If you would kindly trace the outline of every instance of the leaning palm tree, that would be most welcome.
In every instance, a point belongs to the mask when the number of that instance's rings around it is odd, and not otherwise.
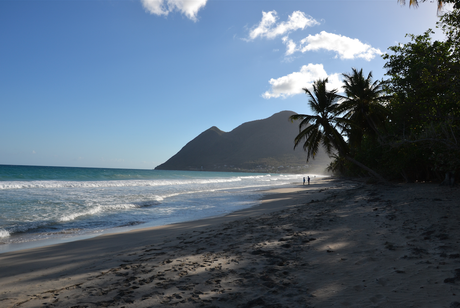
[[[294,143],[294,149],[303,142],[302,148],[307,152],[307,161],[318,153],[319,146],[323,146],[327,154],[331,156],[336,151],[340,156],[364,169],[383,182],[386,182],[379,174],[352,158],[349,154],[349,148],[347,143],[339,130],[342,127],[349,124],[349,120],[339,116],[340,112],[338,100],[341,99],[336,90],[328,91],[326,88],[327,78],[315,81],[312,86],[313,92],[306,88],[303,89],[309,97],[308,104],[314,115],[299,114],[293,115],[289,118],[292,122],[300,119],[299,128],[299,133],[295,138]]]
[[[344,80],[344,89],[345,95],[344,100],[338,108],[340,113],[344,113],[343,117],[349,120],[352,124],[349,128],[349,142],[352,147],[359,147],[364,135],[368,136],[375,139],[379,136],[379,128],[382,127],[387,115],[387,111],[384,104],[391,97],[384,94],[383,83],[380,81],[372,81],[372,72],[369,73],[367,77],[364,77],[363,70],[359,70],[352,68],[352,74],[343,74]]]

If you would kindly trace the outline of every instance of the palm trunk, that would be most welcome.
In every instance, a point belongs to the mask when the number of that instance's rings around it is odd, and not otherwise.
[[[351,157],[347,155],[343,156],[349,161],[354,164],[360,167],[368,172],[380,181],[384,183],[387,183],[387,181],[380,175],[373,170],[361,163],[357,161]]]
[[[384,178],[373,170],[348,155],[348,149],[346,149],[345,143],[341,144],[336,142],[334,144],[335,147],[338,151],[340,156],[344,157],[345,159],[354,164],[360,167],[368,172],[373,176],[383,183],[389,183]]]

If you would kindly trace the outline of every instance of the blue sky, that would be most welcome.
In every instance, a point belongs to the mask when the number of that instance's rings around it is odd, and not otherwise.
[[[201,132],[214,125],[227,132],[245,122],[266,118],[279,111],[290,110],[300,113],[309,113],[306,95],[300,91],[314,80],[328,76],[333,84],[340,85],[340,74],[350,72],[352,67],[362,68],[366,74],[372,70],[375,79],[384,78],[383,60],[380,55],[393,45],[407,42],[406,33],[421,34],[429,28],[435,29],[437,18],[435,3],[424,2],[416,9],[399,5],[396,0],[380,1],[324,1],[295,0],[291,1],[195,0],[85,0],[0,0],[0,164],[129,168],[151,169],[167,160]],[[443,39],[438,30],[435,38]]]

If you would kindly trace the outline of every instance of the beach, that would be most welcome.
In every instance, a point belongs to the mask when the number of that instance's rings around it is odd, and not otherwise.
[[[99,236],[84,240],[0,254],[0,307],[276,307],[460,307],[460,190],[428,183],[376,185],[358,181],[335,179],[323,179],[308,185],[288,185],[266,192],[260,205],[217,217]]]

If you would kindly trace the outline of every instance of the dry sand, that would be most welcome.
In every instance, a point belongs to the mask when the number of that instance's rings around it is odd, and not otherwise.
[[[460,192],[458,188],[441,187],[435,184],[401,184],[389,186],[371,185],[358,182],[339,180],[325,180],[314,185],[277,189],[268,194],[262,205],[221,217],[105,236],[46,247],[0,254],[0,307],[277,307],[460,307]]]

